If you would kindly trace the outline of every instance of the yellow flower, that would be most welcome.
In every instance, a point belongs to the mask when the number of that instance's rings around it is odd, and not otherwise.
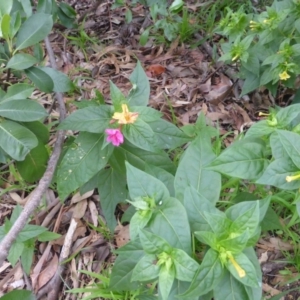
[[[279,76],[281,80],[286,80],[291,77],[290,76],[286,71],[285,71],[281,73],[280,72]]]
[[[126,104],[122,104],[122,112],[115,112],[112,118],[119,121],[117,122],[120,124],[131,124],[135,122],[138,116],[138,113],[136,112],[129,112],[128,107]]]
[[[234,61],[238,59],[240,55],[238,54],[236,54],[232,59],[232,61]]]
[[[246,276],[246,274],[245,270],[241,268],[241,267],[236,261],[233,257],[232,255],[228,255],[230,261],[233,265],[237,272],[240,278],[242,278]]]
[[[286,181],[289,182],[299,179],[300,179],[300,174],[292,176],[286,176]]]

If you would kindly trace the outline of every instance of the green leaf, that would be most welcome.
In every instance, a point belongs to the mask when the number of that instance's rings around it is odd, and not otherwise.
[[[57,233],[48,231],[46,231],[38,235],[38,241],[43,242],[45,242],[55,240],[61,237],[61,235]]]
[[[26,300],[36,300],[36,298],[32,292],[27,290],[15,290],[8,292],[8,293],[0,298],[2,300],[21,300],[19,299]]]
[[[74,88],[72,87],[74,87],[72,82],[67,75],[59,71],[49,67],[37,67],[51,77],[52,80],[54,84],[53,91],[56,92],[62,92],[60,93],[68,92]]]
[[[150,28],[145,29],[141,35],[140,36],[139,43],[141,46],[145,46],[148,41],[149,37],[149,35],[151,27],[148,27]]]
[[[153,198],[157,204],[164,199],[169,197],[169,193],[165,185],[161,181],[146,173],[134,167],[126,162],[126,167],[127,173],[126,173],[129,191],[131,199],[138,197],[144,197]]]
[[[217,251],[218,249],[218,244],[219,246],[217,234],[211,231],[197,231],[195,232],[194,233],[196,238],[202,243],[209,246],[211,248]]]
[[[35,251],[34,245],[32,245],[30,246],[25,244],[23,251],[21,255],[21,260],[22,266],[27,275],[31,274],[30,273],[30,269],[33,261],[34,250]]]
[[[40,142],[41,141],[45,146],[49,141],[49,130],[46,125],[45,125],[39,121],[32,121],[34,122],[29,122],[19,123],[22,125],[27,128],[32,132],[33,132]]]
[[[263,172],[267,164],[264,153],[266,145],[263,141],[256,139],[248,138],[233,143],[231,146],[226,149],[207,167],[209,170],[213,170],[229,176],[245,179],[255,179],[259,177]]]
[[[119,255],[114,263],[111,275],[110,282],[110,289],[116,291],[129,291],[137,289],[139,285],[137,282],[131,282],[131,277],[135,266],[140,259],[144,256],[144,252],[139,244],[131,241],[123,247],[118,250],[120,250],[123,248],[130,250],[120,254]]]
[[[0,143],[3,150],[11,157],[16,160],[24,160],[26,156],[30,151],[30,150],[34,148],[38,145],[38,141],[34,134],[26,128],[12,121],[8,120],[5,120],[0,123]]]
[[[157,278],[159,274],[159,267],[156,263],[157,257],[156,259],[156,255],[152,254],[146,254],[145,256],[140,259],[134,268],[132,274],[131,281],[151,281]]]
[[[176,273],[176,279],[180,280],[185,281],[191,282],[195,275],[199,267],[198,263],[188,255],[183,250],[179,249],[174,249],[172,252],[172,257]]]
[[[34,238],[38,236],[44,232],[47,231],[47,228],[41,226],[35,225],[27,224],[22,230],[19,234],[18,236],[18,240],[22,242],[26,241],[32,238]]]
[[[57,177],[57,186],[59,194],[62,199],[66,198],[69,194],[81,186],[94,176],[97,172],[104,168],[108,160],[113,149],[110,145],[102,149],[104,138],[103,134],[84,133],[80,133],[74,144],[68,150],[62,160],[58,168]]]
[[[118,172],[118,171],[111,167],[112,168],[101,170],[98,177],[99,181],[97,188],[100,196],[100,200],[101,208],[105,217],[107,225],[112,232],[113,232],[117,224],[115,216],[115,210],[118,203],[124,202],[127,196],[126,181],[126,177]]]
[[[205,211],[203,213],[207,221],[210,226],[211,230],[219,236],[223,236],[227,233],[229,229],[232,225],[232,221],[226,217],[225,213],[212,213]]]
[[[6,94],[5,95],[0,101],[0,102],[23,99],[28,98],[32,93],[34,89],[35,88],[31,85],[24,83],[18,83],[9,87]]]
[[[9,15],[13,6],[13,0],[7,0],[5,1],[0,1],[0,16],[2,16],[6,14],[8,14]]]
[[[226,212],[227,217],[234,221],[233,222],[231,226],[231,232],[237,233],[241,233],[247,230],[248,228],[249,232],[249,236],[251,237],[255,232],[259,224],[260,215],[259,212],[259,202],[258,200],[256,201],[247,201],[239,203],[229,208]]]
[[[53,81],[50,76],[43,71],[36,67],[32,67],[30,68],[25,70],[25,73],[28,78],[35,84],[37,88],[44,92],[48,93],[52,92],[54,88],[54,84]]]
[[[147,123],[142,120],[138,118],[133,124],[128,124],[124,125],[122,132],[125,138],[134,145],[139,148],[143,149],[147,151],[157,152],[159,151],[159,147],[158,146],[155,142],[155,137],[154,133],[151,128]]]
[[[69,116],[59,125],[58,129],[69,129],[74,130],[85,131],[95,133],[99,133],[104,132],[104,130],[110,127],[110,121],[112,116],[110,107],[106,105],[101,105],[99,106],[93,106],[80,109],[74,112]]]
[[[126,98],[119,88],[111,81],[110,82],[110,95],[115,111],[121,111],[122,104],[127,104],[127,100]]]
[[[11,35],[11,30],[10,26],[11,16],[7,14],[5,14],[2,18],[1,23],[1,27],[2,35],[6,40],[9,39],[10,33]]]
[[[142,106],[131,106],[131,111],[134,112],[138,112],[138,117],[142,119],[146,123],[155,121],[159,119],[163,116],[163,114],[157,110],[150,107]]]
[[[245,79],[241,93],[240,97],[241,96],[245,95],[253,91],[259,87],[260,85],[260,77],[257,75],[253,73],[248,71],[247,74],[246,79]]]
[[[249,298],[244,285],[238,281],[227,271],[226,270],[225,274],[222,279],[218,286],[214,290],[214,299],[217,300],[231,300],[236,299],[251,300],[255,300]],[[256,298],[259,299],[261,298]]]
[[[167,252],[167,253],[171,252],[172,248],[170,246],[166,241],[166,240],[157,235],[150,232],[146,230],[140,230],[140,235],[139,233],[141,243],[143,248],[146,253],[151,254],[158,254],[163,252]]]
[[[20,257],[22,253],[24,248],[24,244],[19,242],[17,242],[15,241],[10,248],[9,253],[7,258],[8,260],[11,264],[14,267]]]
[[[40,13],[36,13],[28,18],[22,25],[18,33],[16,41],[16,49],[15,51],[23,49],[33,45],[41,41],[51,32],[53,24],[52,15],[48,14]]]
[[[223,213],[215,207],[213,203],[208,200],[192,187],[187,187],[184,194],[184,205],[186,209],[188,216],[190,225],[192,231],[205,231],[212,230],[207,219],[203,212],[205,211],[216,214],[223,215]]]
[[[233,256],[238,265],[244,270],[246,274],[244,277],[240,277],[236,269],[230,260],[228,260],[226,266],[230,273],[239,281],[243,284],[252,287],[259,287],[259,279],[257,278],[257,274],[255,269],[252,263],[244,253],[241,253]]]
[[[138,211],[134,213],[130,220],[130,237],[132,240],[136,238],[139,234],[141,229],[142,229],[147,225],[151,218],[153,214],[152,210],[149,210],[145,211]]]
[[[128,96],[128,101],[130,105],[143,106],[147,106],[149,100],[150,92],[150,86],[148,78],[139,61],[137,61],[137,65],[132,73],[129,78],[133,86]]]
[[[250,237],[248,228],[241,233],[241,234],[236,236],[236,233],[233,231],[229,232],[233,235],[231,236],[230,234],[229,237],[220,241],[219,240],[218,246],[223,248],[235,255],[240,253],[246,248]],[[254,235],[253,233],[252,236]]]
[[[249,128],[246,134],[246,138],[257,138],[265,136],[268,136],[276,130],[276,127],[272,127],[268,125],[268,120],[263,120],[256,123]]]
[[[32,183],[40,179],[44,173],[46,169],[47,162],[49,157],[49,154],[43,143],[39,141],[39,142],[38,146],[31,150],[28,154],[23,161],[16,162],[16,166],[22,178],[28,182]]]
[[[60,2],[62,3],[59,3],[59,7],[64,13],[64,14],[70,18],[71,18],[75,19],[76,17],[76,12],[71,6],[64,2]]]
[[[32,10],[31,1],[29,0],[24,0],[20,1],[20,2],[27,17],[27,18],[31,16],[32,14]]]
[[[270,207],[269,207],[264,218],[261,223],[261,227],[262,231],[266,231],[273,230],[282,229],[282,225],[280,222],[278,214]]]
[[[280,109],[278,113],[276,114],[276,118],[278,122],[278,125],[282,126],[281,127],[281,128],[290,125],[290,124],[300,113],[300,104],[294,104],[287,107]]]
[[[189,146],[183,155],[178,167],[175,177],[175,186],[176,196],[179,200],[183,200],[186,187],[191,186],[195,188],[202,196],[214,204],[219,200],[221,185],[221,175],[213,171],[206,170],[205,166],[209,164],[215,157],[212,148],[209,135],[203,134],[197,137]]]
[[[168,297],[170,293],[175,277],[175,271],[173,267],[169,268],[169,269],[164,265],[163,264],[160,268],[159,274],[158,285],[158,289],[160,297],[160,299],[165,300],[169,299]]]
[[[145,171],[152,176],[164,183],[164,184],[167,188],[171,196],[175,196],[174,183],[174,179],[175,179],[173,175],[163,169],[162,168],[146,164],[146,166]]]
[[[215,287],[223,276],[224,270],[220,261],[218,252],[211,249],[209,249],[206,253],[200,266],[188,290],[181,296],[185,299],[189,299],[192,297],[198,296],[198,297],[207,293]]]
[[[296,180],[289,182],[286,181],[286,177],[289,176],[298,175],[300,169],[296,167],[290,159],[282,157],[284,158],[277,159],[270,164],[260,178],[255,183],[267,185],[272,185],[279,188],[287,190],[292,190],[300,188],[300,181]]]
[[[0,103],[0,116],[16,121],[22,121],[26,122],[35,121],[47,116],[47,113],[43,107],[43,106],[32,100],[27,99],[24,99],[20,100],[8,101]]]
[[[159,167],[173,174],[175,173],[175,165],[170,159],[167,153],[163,151],[156,153],[137,148],[129,143],[125,141],[121,146],[114,149],[113,158],[117,161],[119,166],[121,162],[121,168],[123,168],[125,174],[125,161],[128,161],[132,165],[140,169],[145,169],[146,163]]]
[[[162,149],[174,149],[183,145],[191,140],[186,134],[177,127],[171,123],[167,121],[162,119],[157,119],[159,120],[148,122],[148,123],[152,129],[156,136],[158,146]]]
[[[180,201],[174,198],[167,198],[162,200],[156,210],[153,214],[152,218],[148,224],[150,231],[164,239],[169,243],[172,247],[182,249],[190,255],[191,253],[191,244],[190,229],[187,216],[184,208]]]
[[[290,159],[299,170],[300,168],[300,135],[296,133],[285,130],[276,130],[276,132],[272,134],[271,139],[272,154],[273,154],[275,158],[279,158],[288,156]]]
[[[14,37],[18,31],[22,23],[21,20],[21,16],[19,11],[17,11],[11,14],[11,19],[10,28],[11,26],[10,33],[10,37],[11,39],[14,38]]]

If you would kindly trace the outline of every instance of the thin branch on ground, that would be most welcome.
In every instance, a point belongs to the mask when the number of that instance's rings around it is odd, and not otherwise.
[[[37,208],[41,201],[43,195],[46,191],[51,183],[59,158],[61,153],[65,135],[65,131],[57,131],[56,141],[54,147],[53,151],[49,159],[46,171],[45,172],[34,191],[31,194],[24,208],[19,217],[13,225],[9,232],[5,236],[2,240],[0,244],[0,267],[4,261],[8,257],[9,250],[18,235],[22,230],[25,226],[33,212]],[[66,115],[66,110],[64,102],[62,93],[56,93],[56,99],[58,103],[60,116],[60,122],[64,119]],[[45,42],[46,47],[49,57],[52,68],[57,69],[54,54],[50,42],[46,37]]]

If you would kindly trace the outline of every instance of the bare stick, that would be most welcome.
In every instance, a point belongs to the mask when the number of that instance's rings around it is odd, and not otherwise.
[[[51,183],[61,152],[63,143],[64,142],[65,132],[63,131],[57,131],[56,141],[54,147],[53,151],[49,159],[46,171],[35,189],[31,194],[29,199],[19,217],[13,225],[10,230],[3,239],[0,244],[0,267],[8,255],[9,250],[12,244],[15,240],[17,236],[25,226],[30,217],[34,211],[39,205],[43,195],[46,191]],[[58,102],[60,115],[60,122],[65,118],[66,112],[65,105],[63,99],[63,95],[60,93],[56,93],[56,98]],[[54,54],[48,38],[46,38],[45,43],[52,67],[56,70],[56,64]]]

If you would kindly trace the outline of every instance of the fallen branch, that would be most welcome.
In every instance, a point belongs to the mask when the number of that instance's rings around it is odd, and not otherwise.
[[[18,218],[10,230],[3,239],[0,244],[0,267],[8,255],[9,250],[18,235],[25,226],[33,212],[37,208],[41,201],[43,195],[46,191],[51,183],[61,152],[63,143],[64,142],[65,132],[63,131],[57,131],[56,141],[54,147],[53,151],[49,159],[46,171],[45,172],[34,191],[31,194],[23,210]],[[66,111],[62,93],[56,93],[56,99],[58,103],[60,116],[60,122],[64,119],[66,115]],[[45,40],[46,47],[49,57],[52,68],[57,69],[56,63],[53,51],[50,43],[47,37]]]

